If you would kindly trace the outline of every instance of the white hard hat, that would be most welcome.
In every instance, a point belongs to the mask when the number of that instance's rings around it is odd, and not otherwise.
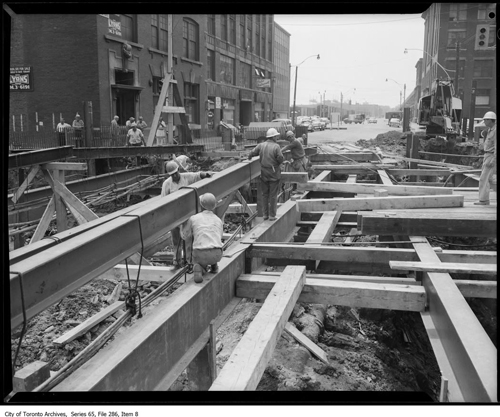
[[[171,175],[177,172],[179,168],[178,164],[177,163],[173,161],[169,161],[166,165],[166,170],[169,175]]]
[[[271,128],[267,131],[266,136],[266,138],[270,138],[272,137],[279,136],[280,134],[275,128]]]
[[[496,114],[494,113],[495,112],[490,111],[486,112],[483,118],[483,120],[486,119],[492,120],[496,120]]]
[[[214,195],[210,193],[206,193],[202,195],[199,197],[200,204],[204,209],[212,211],[215,209],[217,203],[216,199]]]

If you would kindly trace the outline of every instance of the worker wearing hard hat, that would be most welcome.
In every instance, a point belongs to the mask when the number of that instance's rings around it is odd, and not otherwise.
[[[278,131],[274,128],[270,128],[266,134],[266,141],[258,144],[249,154],[248,159],[253,157],[259,155],[261,166],[261,174],[260,178],[262,191],[262,210],[264,220],[276,221],[277,201],[277,197],[280,185],[281,173],[280,165],[284,160],[280,147],[277,143],[277,139],[280,135]]]
[[[474,203],[476,205],[490,205],[490,200],[489,196],[490,188],[490,183],[496,186],[496,157],[497,153],[496,146],[496,113],[489,111],[482,117],[487,128],[484,143],[484,156],[482,169],[479,182],[479,201]]]
[[[282,153],[283,153],[289,150],[291,153],[291,159],[292,157],[291,166],[295,172],[307,172],[307,168],[308,160],[306,156],[302,145],[299,140],[295,138],[295,135],[293,131],[288,131],[286,134],[286,139],[291,143],[281,149]]]
[[[178,190],[182,187],[188,186],[202,179],[211,177],[212,174],[208,172],[191,172],[179,173],[179,165],[174,161],[169,161],[166,165],[166,171],[170,176],[164,182],[162,186],[161,196],[164,197]],[[175,263],[179,268],[182,264],[182,252],[180,231],[180,227],[177,227],[171,230],[172,239],[175,250]],[[191,241],[186,241],[186,257],[189,261],[191,257]]]
[[[193,242],[193,250],[192,254],[194,277],[195,283],[201,283],[203,280],[203,274],[208,271],[208,267],[210,267],[210,273],[218,273],[218,263],[222,257],[222,248],[223,224],[221,219],[214,213],[217,203],[215,196],[209,192],[199,197],[199,201],[201,206],[204,210],[194,215],[185,223],[181,227],[181,237],[188,242],[192,236]]]

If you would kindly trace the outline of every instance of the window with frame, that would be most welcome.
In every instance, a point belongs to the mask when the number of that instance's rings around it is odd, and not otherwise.
[[[220,55],[220,82],[235,85],[235,61],[234,59],[224,55]]]
[[[213,51],[209,49],[207,49],[207,79],[214,81],[216,81],[215,74],[215,51]]]
[[[133,42],[137,42],[136,15],[127,15],[123,14],[120,16],[121,26],[122,39],[127,40]]]
[[[198,26],[195,22],[190,19],[184,18],[183,23],[183,56],[186,58],[197,61],[199,60]]]
[[[484,20],[492,18],[494,18],[496,14],[495,12],[496,10],[496,3],[488,4],[483,3],[478,5],[478,12],[477,19],[480,20]],[[492,17],[489,13],[493,13]]]
[[[216,32],[215,31],[215,14],[208,14],[207,17],[207,29],[209,34],[215,36]]]
[[[490,89],[476,89],[475,104],[478,105],[489,105],[490,103]]]
[[[229,42],[234,45],[236,45],[236,15],[232,14],[230,15],[229,16]]]
[[[168,52],[168,17],[164,14],[156,15],[152,14],[151,17],[151,26],[152,42],[151,40],[152,47],[162,51]]]
[[[188,123],[200,124],[199,109],[199,84],[184,83],[184,106]]]
[[[221,38],[223,41],[227,41],[228,40],[228,36],[227,31],[228,30],[227,25],[228,15],[221,15]]]
[[[245,27],[245,15],[240,15],[240,24],[239,22],[240,28],[240,46],[242,49],[246,49],[246,41],[245,34],[246,36]]]
[[[488,43],[488,47],[492,47],[495,46],[496,36],[496,25],[490,25],[489,32]]]
[[[465,70],[466,62],[465,58],[459,60],[459,76],[460,78],[464,78],[465,74]],[[446,65],[445,65],[447,69],[455,71],[456,69],[456,59],[451,58],[447,58],[449,59],[446,59]]]
[[[269,18],[268,32],[267,41],[268,39],[267,58],[270,61],[272,61],[272,53],[273,47],[272,49],[273,37],[272,35],[273,23],[271,15]]]
[[[240,62],[239,69],[238,85],[247,88],[251,88],[251,77],[252,79],[251,65],[247,64],[243,62]]]
[[[465,21],[467,18],[467,12],[468,4],[466,3],[456,3],[454,4],[450,4],[449,20],[452,21]]]
[[[253,20],[251,15],[247,15],[246,24],[246,34],[247,32],[246,41],[247,45],[245,46],[247,47],[249,52],[253,51],[252,50],[253,43],[252,40],[252,26]]]
[[[452,47],[456,47],[456,43],[459,42],[459,43],[463,43],[466,38],[466,30],[450,30],[448,33],[448,41],[447,46],[448,48]]]
[[[473,77],[478,77],[489,78],[493,77],[493,60],[476,60],[474,61],[473,72]]]

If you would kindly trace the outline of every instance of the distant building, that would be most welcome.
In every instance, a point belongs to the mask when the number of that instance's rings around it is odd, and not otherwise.
[[[274,21],[274,54],[273,58],[274,64],[274,73],[273,104],[273,119],[278,118],[289,118],[290,96],[290,34]]]
[[[432,88],[432,83],[437,79],[448,79],[448,73],[451,79],[455,80],[457,53],[457,42],[459,46],[458,85],[454,85],[463,102],[463,116],[468,118],[471,104],[472,80],[477,82],[474,117],[482,117],[487,110],[496,111],[496,3],[434,3],[421,15],[425,20],[425,29],[423,62],[421,83],[422,95],[429,94]],[[438,64],[446,69],[446,73]]]

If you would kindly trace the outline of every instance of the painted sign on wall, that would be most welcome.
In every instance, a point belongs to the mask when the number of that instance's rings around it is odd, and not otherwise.
[[[117,36],[122,36],[121,27],[121,22],[120,15],[114,14],[110,14],[108,20],[108,33]]]
[[[33,91],[33,75],[31,66],[24,67],[18,66],[20,67],[10,67],[10,91]]]

